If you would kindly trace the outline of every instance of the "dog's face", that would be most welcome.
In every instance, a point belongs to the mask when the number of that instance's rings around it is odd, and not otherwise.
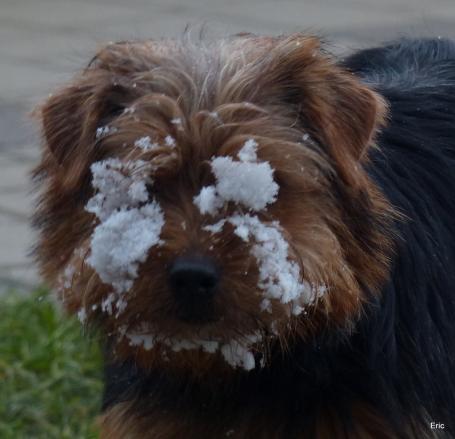
[[[320,53],[317,40],[298,35],[288,38],[259,38],[244,36],[216,43],[120,43],[105,47],[73,83],[50,98],[41,109],[45,146],[42,161],[36,173],[46,185],[36,219],[42,231],[37,253],[44,277],[59,291],[64,304],[83,321],[99,325],[113,343],[119,358],[134,358],[143,367],[191,368],[202,372],[217,364],[248,369],[267,365],[272,351],[287,349],[296,341],[330,327],[348,331],[360,310],[365,288],[374,293],[386,276],[388,241],[380,234],[389,208],[364,173],[365,151],[384,115],[383,101]]]

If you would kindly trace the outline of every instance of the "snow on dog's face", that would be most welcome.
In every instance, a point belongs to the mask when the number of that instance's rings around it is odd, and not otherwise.
[[[293,254],[278,217],[270,216],[269,207],[278,202],[280,188],[274,177],[274,170],[268,161],[261,161],[258,156],[260,145],[252,137],[245,140],[235,155],[214,156],[205,163],[210,169],[207,181],[213,184],[202,185],[187,202],[192,200],[192,219],[178,209],[178,202],[172,203],[172,210],[168,211],[167,195],[153,189],[159,185],[157,157],[147,153],[153,150],[178,158],[177,145],[173,136],[168,135],[161,141],[145,136],[133,142],[125,156],[96,161],[90,167],[93,194],[84,209],[96,217],[91,236],[75,252],[58,283],[63,295],[70,294],[79,282],[77,275],[86,269],[101,282],[102,292],[97,300],[82,305],[77,314],[82,323],[102,312],[102,319],[114,318],[116,323],[126,321],[115,328],[118,342],[146,351],[159,349],[163,358],[169,358],[169,352],[197,351],[220,356],[231,366],[249,370],[257,366],[258,357],[265,365],[265,359],[254,355],[258,345],[276,336],[278,327],[306,312],[327,290],[322,281],[316,282],[305,279],[299,262]],[[194,285],[194,278],[202,269],[210,278],[209,267],[216,267],[214,285],[202,294],[200,284]],[[174,286],[175,259],[183,256],[188,264],[196,265],[190,273],[176,273],[181,286]],[[170,251],[165,261],[154,267],[157,259],[178,241],[188,239],[189,228],[197,240]],[[263,317],[263,324],[246,320],[254,303],[257,308],[254,313]],[[158,284],[148,271],[152,268],[168,272]],[[168,307],[167,314],[155,317],[149,312],[159,305]],[[174,223],[176,213],[181,226],[166,233],[166,222]],[[101,127],[104,138],[110,133],[122,133],[120,128]],[[233,319],[232,327],[225,334],[226,317]],[[175,335],[168,328],[172,322],[172,328],[182,327]],[[238,305],[230,312],[227,307],[236,301]],[[235,334],[242,327],[248,328],[244,333]],[[229,248],[229,253],[220,253],[223,247]],[[242,317],[243,299],[247,305]],[[203,265],[196,266],[203,254]],[[139,314],[137,308],[146,304]],[[149,286],[142,286],[147,278]],[[221,321],[222,332],[217,328]],[[162,291],[157,298],[156,291]]]
[[[292,340],[307,338],[329,325],[348,330],[360,308],[362,296],[357,280],[372,260],[368,250],[376,246],[374,257],[383,244],[372,219],[384,204],[360,167],[360,153],[370,140],[380,108],[374,95],[334,68],[318,54],[314,40],[301,37],[285,41],[244,39],[198,47],[149,43],[112,45],[102,51],[76,83],[49,99],[42,111],[47,148],[38,171],[47,184],[38,218],[42,223],[38,255],[44,276],[56,287],[67,309],[77,313],[82,323],[102,326],[120,358],[133,358],[144,367],[184,367],[202,373],[214,365],[247,370],[267,366],[275,350],[292,345]],[[357,118],[357,128],[330,119],[339,117],[324,100],[328,95],[311,88],[304,92],[307,114],[297,96],[298,87],[282,63],[307,63],[308,77],[332,73],[332,88],[339,81],[360,100],[347,119]],[[374,291],[385,274],[370,269],[367,288]],[[338,106],[344,95],[333,89]],[[366,227],[354,220],[359,214]]]

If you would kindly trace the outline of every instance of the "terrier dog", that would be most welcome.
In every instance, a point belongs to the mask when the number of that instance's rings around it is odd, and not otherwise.
[[[42,194],[34,219],[41,234],[35,252],[44,279],[56,289],[66,309],[105,335],[106,384],[101,429],[103,438],[422,438],[454,437],[455,408],[455,45],[447,40],[407,40],[361,52],[339,62],[325,51],[317,38],[298,34],[285,37],[260,37],[244,34],[218,41],[174,40],[114,43],[104,47],[74,81],[50,97],[40,109],[44,140],[42,159],[34,173]]]

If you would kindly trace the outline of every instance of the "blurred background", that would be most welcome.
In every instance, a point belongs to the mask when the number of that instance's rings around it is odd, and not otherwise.
[[[26,291],[37,286],[40,282],[27,253],[34,238],[28,224],[31,207],[30,186],[27,175],[37,159],[39,152],[39,139],[28,113],[57,86],[67,80],[87,62],[100,45],[110,41],[180,35],[186,26],[206,24],[213,33],[220,35],[243,31],[272,34],[306,31],[324,36],[332,51],[341,54],[401,36],[455,36],[455,0],[185,0],[0,0],[0,294],[8,289]]]

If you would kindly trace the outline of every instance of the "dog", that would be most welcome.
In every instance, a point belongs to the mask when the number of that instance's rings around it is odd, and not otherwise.
[[[35,252],[43,279],[54,288],[67,311],[78,316],[84,327],[96,328],[102,334],[105,357],[105,389],[100,426],[102,438],[433,438],[453,438],[455,414],[455,43],[444,39],[405,39],[336,60],[315,37],[301,34],[273,37],[242,34],[215,41],[190,39],[112,43],[101,49],[74,80],[49,97],[38,110],[44,139],[41,160],[33,175],[41,193],[33,221],[40,233]]]

